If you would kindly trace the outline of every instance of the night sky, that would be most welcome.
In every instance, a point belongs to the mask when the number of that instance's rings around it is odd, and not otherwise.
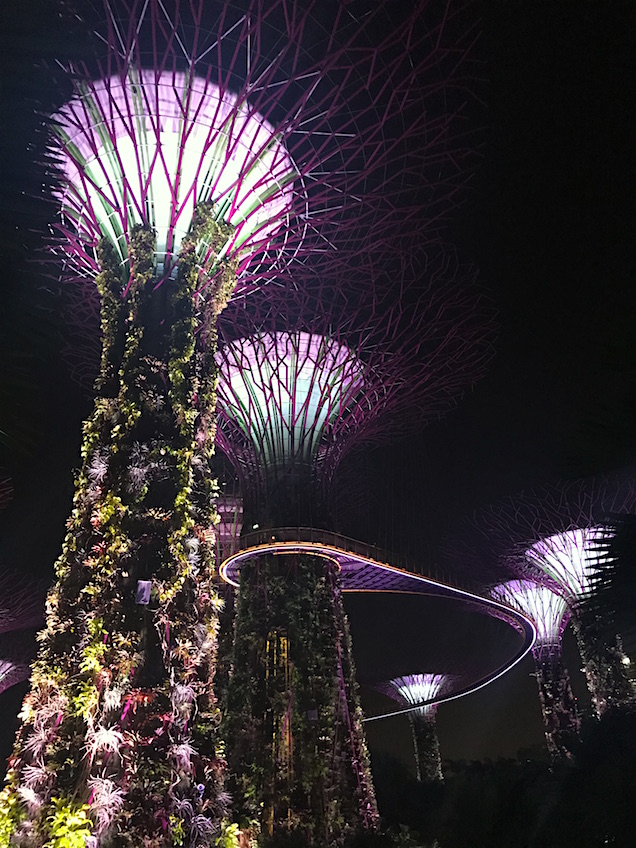
[[[489,373],[448,417],[403,442],[369,451],[351,461],[365,493],[363,507],[347,516],[349,534],[406,554],[424,569],[439,561],[439,543],[474,509],[532,484],[613,470],[633,463],[636,416],[634,307],[636,302],[634,221],[636,33],[634,3],[605,0],[552,0],[545,2],[486,0],[474,8],[482,23],[482,36],[476,49],[483,81],[475,85],[483,104],[470,104],[467,118],[482,128],[479,163],[448,235],[462,258],[480,266],[480,281],[496,303],[500,331]],[[58,553],[72,494],[72,469],[78,462],[81,419],[90,411],[90,402],[70,378],[61,356],[65,327],[55,287],[25,256],[38,242],[32,231],[52,214],[35,195],[40,181],[28,144],[39,145],[33,101],[37,93],[45,112],[60,97],[45,71],[32,66],[41,55],[53,56],[67,36],[57,30],[50,3],[4,1],[0,19],[2,97],[0,215],[3,256],[0,379],[1,428],[10,434],[9,444],[0,446],[0,464],[14,476],[15,500],[0,516],[0,567],[47,576]],[[466,759],[514,755],[518,749],[540,744],[543,734],[530,659],[489,688],[438,710],[442,756]],[[349,605],[361,679],[382,651],[370,644],[364,630],[395,613],[357,600]],[[371,746],[409,757],[406,720],[370,727]],[[399,615],[392,636],[405,662],[421,663],[431,636],[399,636]],[[3,725],[14,717],[25,688],[19,687],[0,696]],[[576,651],[568,636],[565,650],[571,673],[577,667]],[[585,709],[584,683],[577,676],[573,684]],[[365,704],[375,710],[380,696],[365,694]],[[411,605],[403,614],[418,619]]]

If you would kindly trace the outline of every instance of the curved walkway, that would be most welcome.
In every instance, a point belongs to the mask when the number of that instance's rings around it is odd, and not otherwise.
[[[536,635],[535,625],[527,616],[506,604],[480,594],[477,588],[456,585],[447,580],[411,572],[394,564],[397,559],[379,549],[334,533],[310,528],[278,528],[250,533],[238,540],[239,547],[224,558],[220,568],[221,579],[238,588],[241,563],[269,554],[292,553],[306,553],[327,558],[339,566],[341,588],[344,593],[395,593],[449,598],[463,601],[482,612],[502,619],[523,635],[523,644],[506,662],[467,686],[439,699],[364,719],[370,721],[410,712],[430,703],[441,703],[467,695],[487,685],[504,674],[521,660],[533,646]]]

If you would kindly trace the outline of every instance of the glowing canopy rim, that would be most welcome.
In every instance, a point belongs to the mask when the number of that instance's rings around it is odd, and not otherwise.
[[[216,356],[220,377],[217,391],[220,421],[219,444],[224,449],[223,419],[237,427],[251,442],[260,464],[270,468],[315,460],[326,446],[326,435],[364,387],[364,365],[346,345],[328,337],[300,331],[293,333],[264,333],[230,342],[222,347]]]
[[[452,679],[452,675],[437,673],[419,673],[391,679],[381,691],[402,703],[417,707],[416,715],[422,718],[434,719],[439,696],[448,682]]]
[[[591,590],[594,571],[592,553],[593,545],[607,537],[607,530],[602,525],[573,529],[544,538],[530,546],[524,554],[531,565],[536,567],[560,589],[567,602],[571,605]]]
[[[475,692],[498,679],[519,663],[533,649],[538,631],[532,619],[518,609],[498,600],[455,587],[437,580],[383,563],[343,545],[345,538],[335,534],[312,530],[313,541],[284,539],[290,528],[266,530],[243,538],[241,543],[247,546],[226,556],[219,569],[219,575],[224,582],[238,588],[242,561],[272,554],[308,553],[328,560],[338,566],[342,593],[364,592],[412,594],[463,599],[483,607],[485,612],[492,610],[504,612],[508,618],[516,621],[523,636],[523,644],[510,660],[476,681],[452,693],[437,696],[429,701],[378,715],[365,717],[363,721],[368,722],[415,712],[429,706],[451,701]],[[257,543],[250,545],[250,537],[260,537]],[[317,536],[323,536],[326,541],[320,541]]]
[[[217,218],[236,228],[217,258],[246,251],[255,240],[261,248],[289,217],[299,172],[272,126],[241,99],[221,89],[206,78],[187,73],[146,71],[129,68],[128,74],[77,85],[77,94],[53,117],[53,131],[58,143],[50,150],[57,155],[65,184],[55,192],[62,207],[62,221],[68,221],[85,244],[95,246],[103,236],[110,240],[124,264],[127,260],[127,239],[134,224],[153,226],[157,234],[157,272],[169,275],[198,203],[212,201]],[[199,259],[205,267],[208,245],[199,245]]]
[[[490,591],[491,596],[508,604],[518,609],[531,618],[536,625],[537,631],[536,646],[559,645],[561,641],[561,636],[569,618],[569,612],[566,600],[550,588],[529,580],[511,580],[493,587]]]

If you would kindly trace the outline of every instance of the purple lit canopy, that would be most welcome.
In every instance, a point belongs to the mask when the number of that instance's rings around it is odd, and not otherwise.
[[[128,237],[134,224],[150,224],[157,233],[157,275],[170,276],[183,237],[188,233],[197,203],[212,201],[217,217],[236,228],[228,243],[220,251],[218,260],[236,251],[246,251],[254,244],[267,245],[272,234],[286,221],[292,201],[292,185],[299,174],[272,126],[240,99],[212,83],[209,78],[186,73],[139,70],[131,64],[126,77],[114,76],[95,82],[79,82],[76,97],[55,116],[54,132],[64,151],[61,166],[66,182],[58,194],[74,260],[87,266],[88,273],[98,271],[90,248],[105,236],[115,247],[123,265],[128,260]],[[208,270],[207,245],[198,245],[201,268]]]
[[[31,630],[0,635],[0,694],[11,687],[29,679],[31,664],[36,654],[36,644],[35,633]]]
[[[595,544],[603,538],[604,528],[611,516],[632,511],[636,506],[636,490],[630,478],[617,475],[536,487],[499,501],[481,509],[463,523],[455,535],[445,542],[445,557],[460,567],[470,569],[475,579],[482,579],[486,582],[503,582],[511,572],[542,583],[561,594],[571,606],[589,587],[590,555],[594,556]]]
[[[636,688],[627,673],[628,660],[624,655],[620,638],[599,639],[597,621],[583,613],[580,602],[592,588],[593,563],[599,554],[598,543],[607,536],[605,528],[613,515],[632,511],[636,505],[636,491],[630,478],[617,475],[538,488],[497,503],[479,512],[447,548],[456,562],[478,567],[487,561],[491,573],[501,574],[505,568],[542,584],[560,595],[568,606],[595,712],[601,716],[608,708],[632,705],[636,698]]]
[[[332,434],[344,416],[355,414],[352,407],[356,397],[365,387],[365,366],[346,345],[331,338],[304,332],[264,333],[250,338],[238,339],[225,346],[219,356],[220,376],[218,395],[224,418],[237,422],[260,455],[259,460],[269,468],[323,461],[327,450],[326,433]]]
[[[569,619],[569,614],[565,600],[558,594],[546,587],[529,580],[514,580],[494,586],[490,591],[491,596],[520,610],[532,620],[537,629],[535,650],[543,647],[559,646],[563,632]]]
[[[363,9],[330,0],[299,2],[284,0],[196,1],[169,9],[161,3],[138,0],[103,0],[103,19],[92,21],[94,59],[68,67],[75,93],[53,118],[50,152],[60,175],[55,192],[62,211],[53,233],[52,248],[63,266],[63,278],[81,283],[71,291],[76,350],[71,354],[79,368],[96,359],[97,296],[81,284],[98,273],[97,244],[106,236],[126,266],[131,230],[138,223],[156,228],[156,281],[173,273],[177,253],[198,202],[212,203],[214,218],[237,227],[213,260],[205,240],[197,245],[201,287],[224,256],[239,256],[239,292],[291,271],[297,284],[305,272],[307,255],[314,266],[344,253],[361,263],[371,246],[406,251],[435,241],[465,179],[471,154],[458,119],[468,90],[466,69],[473,39],[470,20],[462,24],[454,15],[438,19],[424,0],[397,6],[381,1]]]
[[[382,685],[375,687],[380,691],[402,704],[415,707],[424,702],[430,702],[423,706],[419,707],[415,714],[423,716],[434,715],[436,708],[434,702],[437,697],[442,694],[452,680],[449,675],[436,673],[421,673],[393,679]]]
[[[536,566],[554,585],[559,587],[569,605],[573,605],[591,590],[594,561],[598,551],[597,544],[607,537],[607,531],[602,527],[591,526],[568,530],[542,539],[532,544],[526,551],[526,558],[531,567]]]
[[[387,262],[360,281],[355,271],[325,279],[314,279],[308,289],[283,282],[231,303],[220,318],[217,444],[232,463],[241,481],[244,499],[265,502],[286,489],[294,501],[311,495],[317,508],[328,500],[330,483],[343,455],[364,443],[376,443],[437,418],[482,374],[491,354],[492,313],[476,285],[474,269],[460,265],[451,250],[436,249],[420,260],[399,266],[401,277],[396,278]],[[283,523],[308,523],[307,514],[283,519]]]

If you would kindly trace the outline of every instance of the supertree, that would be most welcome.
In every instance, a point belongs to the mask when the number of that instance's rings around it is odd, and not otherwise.
[[[338,276],[298,289],[291,285],[273,287],[230,305],[220,323],[218,444],[230,460],[242,484],[247,527],[258,528],[263,538],[291,538],[276,528],[329,528],[329,489],[341,457],[357,447],[387,438],[446,410],[463,389],[481,374],[490,354],[491,315],[473,284],[474,271],[459,265],[451,253],[437,251],[410,269],[410,278],[364,267],[365,286],[358,285],[354,266],[348,280]],[[340,823],[372,825],[377,814],[367,764],[354,669],[337,568],[331,555],[317,543],[312,551],[262,552],[241,563],[233,665],[227,708],[227,738],[234,740],[230,760],[235,800],[244,799],[241,814],[256,816],[253,799],[267,799],[261,825],[272,831],[289,823],[307,829],[313,840],[339,838]]]
[[[404,706],[417,707],[408,713],[412,733],[416,766],[416,775],[418,780],[428,784],[443,781],[443,776],[439,744],[436,728],[436,718],[437,706],[434,702],[435,698],[442,695],[452,681],[449,675],[436,673],[420,673],[393,679],[376,687],[380,691]],[[418,707],[424,701],[431,703]]]
[[[54,195],[61,211],[50,240],[71,294],[73,321],[94,339],[99,311],[102,346],[94,412],[86,422],[73,508],[47,609],[47,620],[2,803],[1,834],[36,845],[73,840],[93,845],[209,844],[218,834],[228,801],[222,789],[224,762],[217,735],[218,710],[212,689],[219,601],[214,585],[214,487],[208,463],[214,440],[216,319],[235,288],[246,291],[280,275],[291,262],[302,276],[306,255],[343,249],[362,255],[366,243],[402,246],[435,224],[454,199],[467,149],[454,135],[453,89],[462,83],[461,59],[474,37],[458,42],[455,16],[448,11],[429,31],[423,1],[388,11],[386,2],[365,9],[288,0],[176,4],[170,12],[159,0],[104,0],[102,20],[89,40],[94,57],[65,68],[74,94],[52,118],[49,157],[55,164]],[[38,776],[30,804],[22,804],[19,791],[35,768]]]
[[[551,759],[570,759],[580,728],[576,702],[572,692],[569,676],[562,659],[562,634],[571,616],[565,599],[550,588],[529,580],[511,580],[494,586],[490,591],[492,597],[506,602],[522,611],[532,619],[537,629],[536,641],[532,649],[547,746]]]
[[[582,659],[595,713],[600,717],[609,707],[618,707],[634,703],[634,688],[628,674],[620,637],[608,641],[599,636],[598,622],[583,614],[581,602],[590,591],[595,559],[612,515],[632,511],[636,502],[636,494],[632,484],[617,477],[604,477],[583,481],[574,481],[534,488],[480,510],[453,542],[448,544],[447,551],[455,561],[481,569],[483,574],[503,580],[511,570],[521,577],[536,581],[560,595],[567,603]]]
[[[475,269],[459,263],[452,249],[437,248],[414,260],[382,268],[372,253],[367,263],[332,270],[331,279],[314,275],[309,285],[300,287],[287,283],[233,302],[219,323],[222,340],[217,357],[220,372],[217,444],[232,463],[244,494],[245,526],[330,526],[329,496],[332,481],[343,456],[365,445],[386,441],[442,415],[456,403],[463,391],[483,374],[492,353],[492,308],[475,282]]]
[[[441,9],[429,0],[418,0],[399,6],[390,2],[349,4],[346,10],[338,3],[244,0],[208,3],[198,0],[171,16],[160,3],[137,0],[103,0],[106,19],[98,32],[100,55],[91,66],[71,66],[76,97],[54,118],[66,181],[59,192],[63,215],[52,247],[66,267],[65,276],[90,283],[68,289],[75,332],[69,356],[80,372],[93,376],[99,355],[94,329],[103,318],[93,280],[101,270],[98,244],[106,235],[125,274],[134,225],[156,229],[153,271],[158,282],[175,274],[181,244],[196,217],[197,292],[200,296],[222,261],[234,256],[241,291],[278,278],[290,266],[297,284],[305,271],[309,255],[314,273],[344,248],[362,262],[370,246],[392,251],[435,241],[465,179],[473,148],[459,119],[466,100],[468,56],[476,34],[461,22],[463,8]],[[200,215],[222,227],[216,237],[198,230],[215,225],[199,221]]]

